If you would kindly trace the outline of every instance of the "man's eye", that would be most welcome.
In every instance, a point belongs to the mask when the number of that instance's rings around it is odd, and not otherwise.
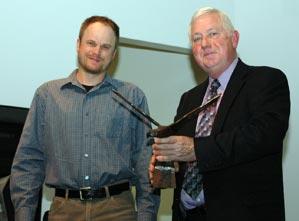
[[[220,34],[217,32],[212,32],[207,35],[211,38],[216,37]]]
[[[88,41],[87,44],[88,45],[92,47],[95,47],[96,45],[96,43],[91,41]]]
[[[108,50],[112,47],[109,45],[102,45],[101,48],[104,49]]]
[[[202,37],[198,36],[195,36],[193,39],[193,41],[194,43],[199,42],[202,40]]]

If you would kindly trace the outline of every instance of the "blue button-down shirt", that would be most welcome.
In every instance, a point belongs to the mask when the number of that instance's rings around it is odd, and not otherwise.
[[[36,209],[39,190],[44,182],[49,187],[65,188],[77,190],[82,187],[90,187],[95,190],[102,186],[124,181],[128,181],[136,187],[136,198],[138,214],[138,220],[155,220],[160,197],[153,194],[148,177],[148,167],[152,149],[147,144],[146,134],[150,128],[150,124],[146,122],[111,91],[115,89],[130,101],[145,112],[148,113],[147,101],[142,91],[134,85],[113,79],[106,74],[103,82],[93,88],[88,92],[77,82],[75,70],[68,78],[47,82],[37,89],[30,108],[14,160],[11,173],[11,195],[15,208],[17,220],[32,220]]]

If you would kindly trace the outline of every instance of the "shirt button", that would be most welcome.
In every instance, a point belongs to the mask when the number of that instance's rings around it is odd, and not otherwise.
[[[88,111],[85,115],[88,116],[89,116],[89,115]]]
[[[89,156],[86,152],[84,155],[84,157],[88,157]]]
[[[85,176],[85,180],[89,180],[89,176]]]

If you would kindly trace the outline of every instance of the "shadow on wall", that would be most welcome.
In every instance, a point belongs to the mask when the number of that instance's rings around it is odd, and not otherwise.
[[[190,60],[189,58],[191,70],[193,71],[193,76],[195,81],[197,85],[201,83],[208,77],[206,73],[199,67],[194,59],[193,55],[191,53],[189,56]]]
[[[285,161],[288,153],[289,147],[290,149],[289,142],[289,132],[287,132],[285,138],[284,138],[283,153],[283,162]],[[289,130],[291,127],[292,126],[289,126]]]
[[[119,53],[120,53],[118,49],[115,56],[115,58],[110,65],[109,69],[108,70],[109,75],[112,77],[114,77],[116,72],[117,72],[118,65],[119,61],[119,55],[120,57]]]

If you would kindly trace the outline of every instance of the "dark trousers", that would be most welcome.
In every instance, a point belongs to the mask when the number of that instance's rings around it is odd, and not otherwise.
[[[193,209],[189,210],[185,210],[182,205],[181,207],[180,205],[180,216],[179,221],[206,221],[206,208],[203,206],[197,207]]]

